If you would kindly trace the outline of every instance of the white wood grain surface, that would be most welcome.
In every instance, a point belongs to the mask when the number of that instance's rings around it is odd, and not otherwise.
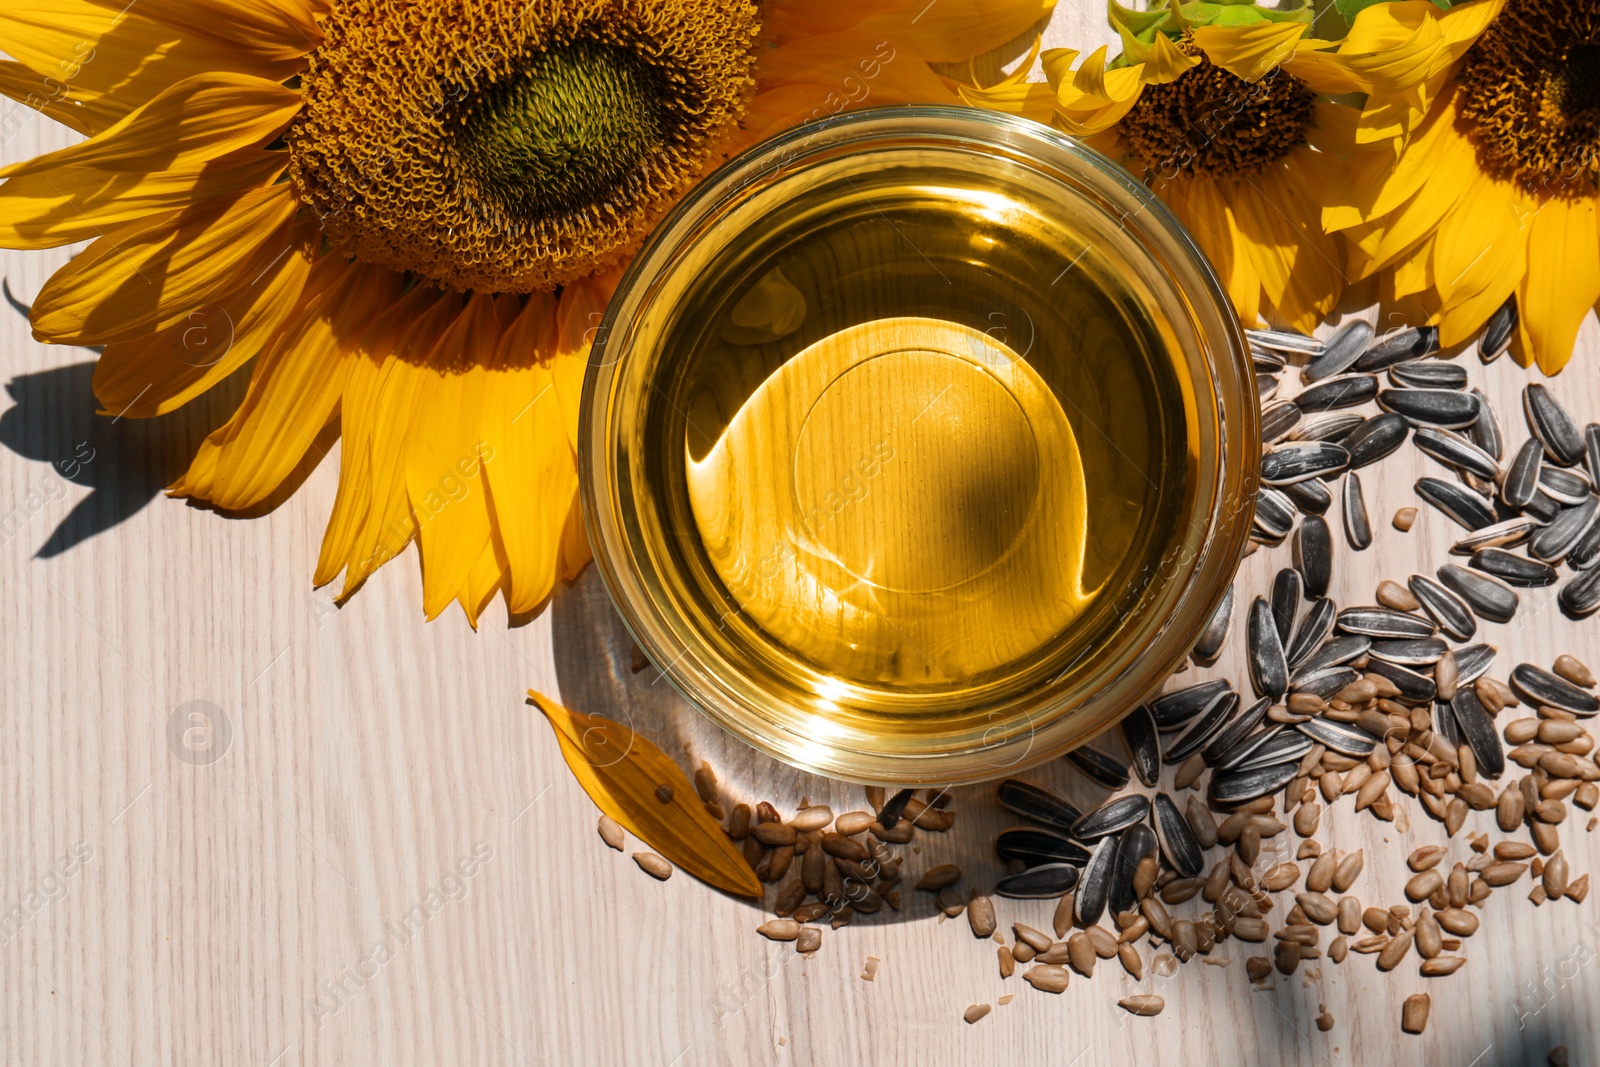
[[[495,608],[475,635],[457,613],[425,625],[414,553],[387,567],[344,609],[308,586],[337,471],[329,455],[282,506],[245,521],[161,498],[201,435],[227,415],[229,397],[209,397],[155,424],[93,416],[90,351],[34,344],[20,312],[0,306],[0,357],[9,397],[0,413],[0,678],[0,1061],[9,1064],[679,1064],[1208,1063],[1231,1064],[1537,1064],[1556,1043],[1587,1064],[1600,1055],[1597,903],[1531,906],[1526,884],[1494,895],[1456,977],[1422,980],[1412,963],[1381,976],[1369,956],[1309,969],[1263,993],[1249,989],[1239,943],[1219,947],[1226,968],[1192,963],[1171,978],[1134,983],[1112,964],[1055,998],[998,977],[992,945],[934,917],[927,898],[826,936],[812,960],[754,935],[763,914],[679,875],[659,885],[596,837],[594,808],[566,772],[548,728],[521,698],[529,685],[631,722],[687,761],[710,758],[734,798],[770,797],[788,811],[805,795],[850,811],[861,793],[783,769],[716,733],[647,672],[629,672],[629,645],[592,570],[531,624],[510,629]],[[1359,557],[1340,548],[1334,597],[1367,601],[1377,580],[1440,565],[1454,530],[1427,508],[1409,535],[1386,523],[1428,464],[1408,449],[1366,479],[1379,542]],[[1322,841],[1368,850],[1356,895],[1374,903],[1398,903],[1408,849],[1445,837],[1413,804],[1408,832],[1354,814],[1348,799],[1323,817]],[[1569,623],[1548,591],[1531,591],[1513,625],[1484,627],[1508,666],[1570,650],[1600,667],[1600,623]],[[953,858],[981,885],[997,875],[988,842],[1003,821],[986,789],[960,790],[955,831],[920,837],[909,870]],[[1591,317],[1559,392],[1581,421],[1600,420],[1600,331]],[[1513,446],[1524,436],[1517,393],[1529,375],[1506,360],[1484,369],[1470,353],[1462,359],[1495,401]],[[68,254],[62,250],[0,258],[9,293],[25,304]],[[1100,5],[1068,0],[1048,32],[1052,45],[1105,40]],[[68,143],[70,134],[37,119],[0,148],[5,163]],[[1433,1021],[1420,1039],[1399,1035],[1400,1001],[1424,988],[1433,994]],[[1600,851],[1578,821],[1563,828],[1574,872],[1600,874]],[[1114,1002],[1139,988],[1167,997],[1159,1019],[1130,1019]],[[1239,590],[1265,589],[1288,547],[1248,559]],[[1048,903],[1000,903],[1001,919],[1048,927]],[[1016,994],[974,1027],[960,1021],[964,1008]],[[1037,776],[1091,796],[1058,767]],[[1207,673],[1247,678],[1232,656]],[[859,977],[868,955],[883,960],[875,982]],[[1337,1021],[1327,1034],[1313,1025],[1322,1003]]]

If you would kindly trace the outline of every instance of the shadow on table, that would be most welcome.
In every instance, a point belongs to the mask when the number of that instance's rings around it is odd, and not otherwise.
[[[695,711],[653,666],[632,671],[633,640],[610,601],[597,570],[591,566],[577,581],[558,590],[552,604],[553,651],[562,702],[577,711],[608,716],[650,738],[681,765],[693,769],[705,759],[715,771],[726,806],[770,800],[786,819],[806,801],[829,804],[836,814],[869,809],[862,787],[802,772],[754,750]],[[906,859],[901,912],[886,907],[873,915],[857,915],[854,925],[933,918],[937,913],[931,893],[913,891],[912,884],[922,871],[941,863],[955,863],[964,871],[960,887],[987,890],[1006,872],[992,851],[996,832],[1022,821],[997,805],[992,784],[954,788],[949,792],[958,817],[950,832],[918,832],[911,844],[891,846]],[[1058,761],[1020,776],[1056,788],[1082,807],[1092,807],[1110,795]],[[1047,922],[1054,901],[1017,902],[1041,906]],[[768,889],[768,907],[777,889]]]
[[[115,418],[99,415],[92,389],[94,362],[80,362],[14,378],[4,386],[13,405],[0,414],[0,445],[45,466],[29,473],[17,500],[0,502],[0,536],[8,541],[23,534],[48,503],[68,496],[67,482],[90,490],[45,538],[36,551],[37,558],[52,558],[134,516],[186,469],[200,443],[236,406],[244,383],[229,381],[171,414],[150,419]]]

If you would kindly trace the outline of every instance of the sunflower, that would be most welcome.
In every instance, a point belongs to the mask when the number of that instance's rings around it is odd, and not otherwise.
[[[1336,183],[1328,146],[1349,133],[1342,111],[1317,97],[1317,85],[1300,76],[1298,57],[1334,46],[1309,37],[1312,10],[1298,5],[1269,10],[1245,4],[1160,3],[1138,12],[1111,3],[1109,14],[1122,40],[1122,53],[1110,61],[1103,47],[1073,66],[1080,53],[1065,48],[1042,54],[1047,84],[1010,82],[987,90],[965,90],[968,100],[1046,120],[1094,145],[1142,178],[1187,226],[1220,274],[1245,325],[1267,322],[1308,331],[1337,304],[1344,287],[1342,254],[1335,240],[1324,233],[1321,218]]]
[[[103,347],[93,384],[104,413],[143,418],[171,411],[238,372],[250,377],[241,405],[204,443],[171,494],[238,511],[267,501],[335,425],[341,436],[338,488],[314,580],[319,586],[343,575],[342,599],[414,540],[419,546],[427,617],[458,601],[472,624],[498,592],[513,615],[534,610],[589,558],[575,497],[577,408],[589,343],[622,267],[659,218],[708,168],[762,136],[803,120],[869,104],[956,101],[954,85],[929,64],[962,62],[1021,36],[1048,14],[1054,0],[886,0],[432,0],[9,0],[0,11],[0,92],[88,136],[81,144],[0,170],[0,246],[28,249],[92,242],[42,288],[31,310],[35,337],[44,342]]]
[[[1415,41],[1450,40],[1449,62],[1430,79],[1436,88],[1422,97],[1375,90],[1365,101],[1353,163],[1357,176],[1324,214],[1327,227],[1348,236],[1354,273],[1379,277],[1387,300],[1419,306],[1446,346],[1467,340],[1503,305],[1517,313],[1510,349],[1519,362],[1555,374],[1569,361],[1581,322],[1600,298],[1600,2],[1595,0],[1478,0],[1443,13],[1427,2],[1380,5],[1358,15],[1355,30]]]

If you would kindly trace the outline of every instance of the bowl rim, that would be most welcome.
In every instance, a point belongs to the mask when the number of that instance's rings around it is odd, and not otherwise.
[[[805,122],[750,146],[707,174],[662,218],[622,274],[593,338],[580,401],[577,466],[584,523],[595,565],[628,632],[669,683],[696,710],[752,747],[785,763],[841,780],[889,784],[966,783],[996,778],[1054,758],[1108,729],[1157,689],[1185,657],[1231,584],[1246,546],[1258,483],[1259,411],[1248,344],[1224,285],[1191,233],[1149,187],[1107,157],[1070,135],[1015,115],[956,105],[895,105],[864,108]],[[780,179],[785,168],[822,149],[871,143],[871,134],[903,136],[920,132],[1004,147],[1025,144],[1066,155],[1138,206],[1119,223],[1146,212],[1188,267],[1201,292],[1174,277],[1173,288],[1212,307],[1224,336],[1212,338],[1203,357],[1214,383],[1230,357],[1238,384],[1237,411],[1226,410],[1229,397],[1216,395],[1216,468],[1211,510],[1187,584],[1144,644],[1145,655],[1133,658],[1081,702],[1056,701],[1034,711],[1057,725],[1075,709],[1086,709],[1121,687],[1123,708],[1102,713],[1081,736],[1034,751],[1035,729],[1029,729],[1025,749],[1006,761],[985,760],[985,769],[961,768],[976,755],[970,750],[912,756],[835,746],[819,761],[812,739],[795,736],[748,706],[742,719],[719,702],[739,698],[713,670],[687,670],[682,663],[699,658],[662,646],[668,615],[632,565],[628,531],[617,518],[609,403],[623,358],[610,350],[622,314],[684,249],[677,239],[689,222],[731,207],[747,188]],[[1163,666],[1137,693],[1127,682],[1150,653],[1160,652]],[[1187,636],[1174,647],[1172,632],[1180,618]],[[751,716],[767,724],[765,732],[750,729]],[[1019,742],[1012,740],[987,752],[1011,751]],[[1187,519],[1203,513],[1198,499]]]

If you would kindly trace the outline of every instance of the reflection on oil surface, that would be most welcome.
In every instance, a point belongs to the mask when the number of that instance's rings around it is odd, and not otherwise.
[[[851,680],[881,683],[957,681],[1010,663],[1060,632],[1082,611],[1086,508],[1082,460],[1071,424],[1045,382],[1005,344],[968,326],[922,317],[892,317],[850,326],[811,344],[769,376],[742,405],[703,460],[687,456],[689,497],[702,542],[722,582],[756,622],[793,650]]]

